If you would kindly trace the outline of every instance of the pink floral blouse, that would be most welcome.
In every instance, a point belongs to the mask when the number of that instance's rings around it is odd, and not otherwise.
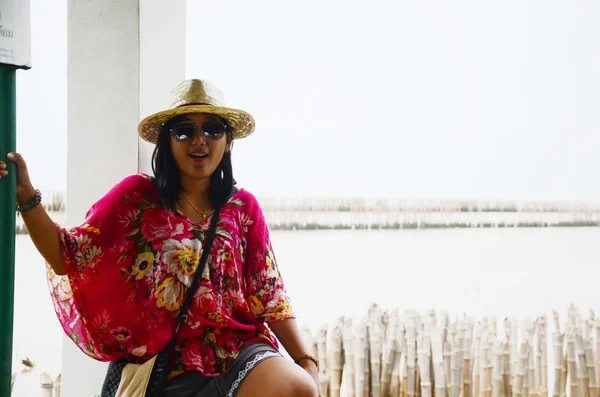
[[[125,358],[141,363],[165,348],[174,330],[176,317],[199,264],[203,241],[210,225],[210,218],[196,225],[182,214],[168,210],[159,204],[156,190],[147,175],[134,175],[123,180],[89,210],[84,224],[70,230],[58,228],[67,271],[67,276],[57,276],[48,265],[48,278],[55,309],[64,330],[80,349],[92,358],[103,361],[113,361]],[[277,348],[277,342],[266,324],[293,317],[291,305],[275,260],[265,219],[256,198],[241,188],[222,209],[216,236],[207,263],[186,320],[179,331],[170,378],[190,369],[209,377],[225,373],[244,345],[257,341],[267,342]]]

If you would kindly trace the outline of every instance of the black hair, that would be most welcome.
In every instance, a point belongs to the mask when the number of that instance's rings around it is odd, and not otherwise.
[[[163,205],[172,210],[174,210],[179,199],[181,189],[180,180],[180,171],[171,150],[170,128],[182,118],[182,116],[171,119],[167,122],[160,131],[155,149],[152,156],[152,168],[155,178],[154,183],[157,190],[159,199]],[[209,200],[213,209],[225,205],[230,196],[235,184],[232,167],[231,154],[231,144],[230,149],[225,152],[218,166],[210,177],[209,192]],[[226,121],[220,118],[225,125],[227,142],[232,142],[232,137],[231,128]]]

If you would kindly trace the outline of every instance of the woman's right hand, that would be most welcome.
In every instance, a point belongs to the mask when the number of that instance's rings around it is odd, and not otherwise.
[[[11,161],[15,163],[17,168],[17,177],[16,200],[18,205],[23,205],[33,199],[36,193],[29,176],[26,163],[21,155],[17,153],[9,153],[7,157]],[[0,180],[8,175],[7,166],[6,162],[0,161]]]
[[[40,253],[44,257],[47,262],[58,275],[62,275],[66,274],[66,267],[58,232],[57,231],[57,226],[47,213],[43,206],[39,205],[32,209],[22,213],[22,218],[26,226],[29,236]],[[18,205],[23,205],[28,203],[35,197],[36,193],[29,176],[26,163],[20,154],[16,153],[8,153],[8,160],[16,163],[16,177],[17,181],[16,194],[16,200]],[[0,183],[6,183],[6,181],[2,181],[8,174],[6,161],[0,161]]]

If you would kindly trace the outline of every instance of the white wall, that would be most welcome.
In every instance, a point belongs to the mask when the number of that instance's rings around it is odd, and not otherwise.
[[[67,197],[69,208],[66,224],[73,225],[80,223],[89,207],[123,177],[140,171],[149,172],[152,146],[139,142],[136,130],[139,119],[170,104],[169,90],[185,77],[185,0],[163,2],[156,0],[130,0],[95,2],[91,1],[68,0],[68,114]],[[99,393],[106,370],[106,364],[97,362],[85,355],[65,336],[62,367],[63,397],[86,397]]]

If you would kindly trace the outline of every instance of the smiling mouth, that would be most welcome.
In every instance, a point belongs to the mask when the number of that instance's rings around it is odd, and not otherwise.
[[[189,155],[192,159],[201,160],[199,159],[204,159],[209,156],[207,154],[191,153]]]

